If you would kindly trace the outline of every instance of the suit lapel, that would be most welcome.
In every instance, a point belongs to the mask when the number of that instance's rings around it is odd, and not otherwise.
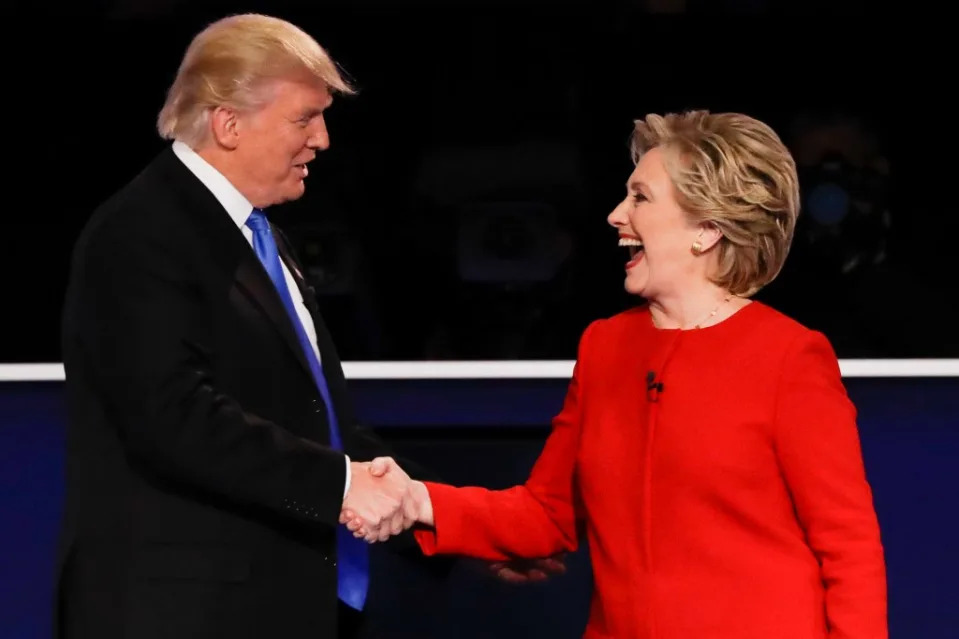
[[[176,193],[182,204],[191,214],[205,238],[205,244],[226,273],[230,273],[237,286],[267,318],[311,380],[312,373],[290,318],[272,281],[251,247],[215,197],[176,157],[171,148],[166,148],[156,161],[164,179],[172,183],[171,192]]]
[[[274,235],[277,239],[278,250],[280,257],[284,264],[291,274],[296,284],[304,303],[315,323],[317,321],[319,314],[318,304],[315,298],[315,290],[307,284],[305,277],[290,250],[284,235],[274,227]]]
[[[254,253],[250,252],[250,256],[241,260],[235,272],[235,280],[241,290],[259,307],[272,323],[307,374],[312,377],[312,372],[300,342],[296,334],[292,321],[272,281]]]
[[[349,442],[351,438],[351,431],[341,426],[346,423],[355,423],[355,417],[349,397],[341,363],[332,338],[319,311],[319,307],[314,290],[307,282],[284,234],[274,227],[274,234],[276,238],[280,257],[290,272],[300,292],[305,305],[312,318],[317,341],[317,346],[321,356],[323,373],[329,389],[331,398],[344,442]]]

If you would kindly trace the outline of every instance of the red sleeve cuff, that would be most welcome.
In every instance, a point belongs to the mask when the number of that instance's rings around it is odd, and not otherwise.
[[[457,488],[449,485],[430,482],[423,482],[429,494],[432,505],[434,524],[433,528],[423,528],[415,530],[413,534],[423,553],[429,556],[442,553],[451,553],[457,550],[444,541],[462,539],[462,500],[456,498]],[[441,538],[440,533],[441,527],[443,533]]]

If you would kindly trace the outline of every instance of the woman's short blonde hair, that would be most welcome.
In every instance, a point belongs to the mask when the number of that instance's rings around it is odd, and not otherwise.
[[[799,185],[794,158],[776,133],[766,124],[744,114],[691,111],[664,116],[652,114],[636,122],[630,145],[636,163],[643,153],[655,147],[662,148],[665,166],[675,188],[677,200],[695,223],[712,223],[723,233],[718,246],[718,269],[712,276],[712,281],[738,295],[750,296],[779,275],[790,248],[800,207]]]
[[[246,14],[227,17],[209,25],[194,38],[186,52],[157,119],[158,133],[165,139],[178,139],[195,148],[207,140],[209,115],[213,107],[226,106],[239,110],[252,110],[264,104],[268,97],[263,89],[268,82],[276,79],[306,77],[320,80],[334,93],[350,94],[355,91],[343,78],[331,57],[313,38],[291,23],[269,16],[254,14]]]

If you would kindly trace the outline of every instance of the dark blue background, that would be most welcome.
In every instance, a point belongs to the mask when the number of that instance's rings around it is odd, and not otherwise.
[[[867,470],[873,487],[888,563],[891,637],[895,638],[952,639],[959,624],[959,561],[957,500],[959,452],[959,379],[846,379],[847,386],[860,411],[860,428]],[[451,483],[503,487],[523,480],[541,447],[551,416],[559,409],[565,389],[563,380],[366,381],[354,381],[352,387],[363,421],[374,426],[402,453],[433,468]],[[63,490],[64,405],[60,383],[0,383],[0,549],[0,636],[4,639],[48,638],[54,552]],[[505,585],[489,577],[480,563],[456,561],[442,580],[419,564],[381,552],[375,556],[376,585],[370,599],[371,613],[382,620],[384,635],[392,637],[579,637],[586,619],[590,583],[587,548],[568,558],[569,572],[544,584],[519,587]]]

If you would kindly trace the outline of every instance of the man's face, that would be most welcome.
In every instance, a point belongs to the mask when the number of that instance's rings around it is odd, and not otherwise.
[[[300,198],[305,190],[304,180],[308,172],[306,164],[315,158],[317,152],[329,148],[329,138],[323,113],[333,101],[328,88],[320,81],[275,80],[263,89],[270,99],[260,110],[237,115],[238,144],[235,150],[236,184],[255,207],[262,208]]]

